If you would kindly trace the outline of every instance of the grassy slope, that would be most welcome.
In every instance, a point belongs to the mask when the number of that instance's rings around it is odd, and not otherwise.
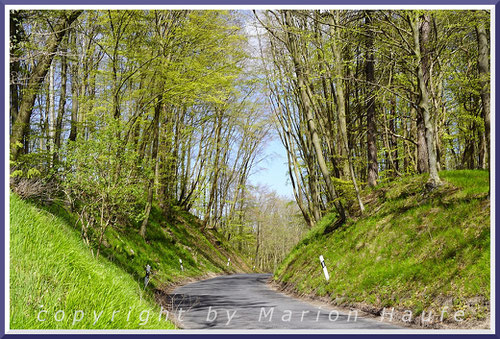
[[[416,316],[424,310],[438,309],[444,304],[455,310],[464,310],[468,319],[484,319],[490,297],[490,204],[487,196],[489,189],[489,177],[486,171],[444,171],[439,174],[446,184],[437,191],[430,194],[423,193],[426,176],[407,177],[378,187],[364,196],[367,210],[363,217],[349,222],[340,229],[326,236],[322,235],[324,228],[334,220],[335,215],[329,214],[296,246],[275,273],[275,278],[289,289],[300,293],[325,297],[337,304],[362,306],[375,311],[388,306],[403,310],[410,309]],[[329,283],[325,281],[318,258],[322,253],[331,276]]]
[[[146,234],[146,241],[136,232],[125,231],[117,229],[109,229],[103,253],[109,260],[114,262],[141,282],[144,276],[144,268],[146,264],[152,265],[153,275],[151,285],[156,288],[162,288],[167,284],[177,282],[188,277],[197,277],[210,272],[223,274],[249,271],[249,265],[238,256],[215,231],[207,229],[202,233],[200,229],[200,220],[185,211],[173,209],[171,215],[167,216],[162,215],[158,208],[152,211]],[[184,271],[181,271],[179,259],[183,262]],[[231,258],[230,266],[227,266],[228,258]]]
[[[157,320],[161,308],[154,302],[154,289],[160,287],[165,283],[176,282],[187,277],[200,276],[209,272],[222,273],[248,270],[248,266],[238,258],[236,254],[226,248],[224,243],[213,231],[206,232],[206,236],[201,233],[196,219],[187,213],[174,210],[171,222],[167,223],[155,208],[145,241],[135,232],[113,229],[109,230],[102,256],[96,261],[81,240],[78,230],[74,229],[74,218],[55,204],[47,211],[24,201],[12,194],[10,204],[10,304],[11,320],[10,325],[11,329],[52,328],[86,329],[125,328],[174,328],[170,322]],[[144,266],[149,263],[153,268],[153,276],[147,291],[143,290]],[[65,318],[59,322],[54,319],[55,313],[60,310],[65,312]],[[150,312],[148,322],[142,326],[139,316],[143,310],[142,319]],[[49,311],[41,314],[41,319],[46,318],[42,323],[36,319],[40,309]],[[100,310],[104,311],[94,326],[94,311],[99,315]],[[180,271],[179,258],[183,260],[185,271]],[[114,310],[120,310],[112,323],[111,317]],[[226,267],[227,257],[231,257],[232,266]],[[84,311],[76,314],[76,319],[84,318],[72,324],[77,310]],[[126,314],[131,311],[129,321]]]

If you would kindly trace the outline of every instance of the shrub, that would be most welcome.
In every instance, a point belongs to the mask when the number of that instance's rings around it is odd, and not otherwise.
[[[121,123],[111,117],[102,122],[102,127],[89,134],[88,138],[82,138],[68,145],[64,185],[67,194],[78,215],[83,237],[86,243],[96,248],[97,257],[107,228],[120,224],[124,224],[143,219],[144,193],[145,182],[150,173],[142,167],[136,151],[123,143],[116,135],[122,128]]]

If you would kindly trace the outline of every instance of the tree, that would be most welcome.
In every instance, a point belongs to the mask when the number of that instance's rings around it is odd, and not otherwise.
[[[429,168],[429,179],[427,184],[430,189],[434,188],[440,185],[441,181],[438,174],[436,151],[434,147],[435,129],[433,116],[431,116],[427,84],[429,80],[429,57],[427,47],[429,43],[430,29],[430,15],[427,13],[420,16],[413,13],[409,15],[409,20],[413,34],[414,46],[414,52],[416,57],[417,67],[417,80],[419,95],[418,102],[418,106],[423,117],[425,129],[425,137],[427,148]]]
[[[10,142],[10,152],[12,160],[17,160],[21,147],[21,142],[29,125],[35,99],[46,75],[49,70],[56,52],[63,38],[74,21],[79,17],[82,12],[80,9],[73,11],[64,11],[59,14],[59,18],[46,44],[46,52],[41,55],[36,61],[36,65],[32,71],[26,87],[23,92],[22,98],[19,104],[19,109],[12,127]]]
[[[490,163],[490,100],[489,77],[489,44],[484,22],[479,22],[476,28],[479,54],[478,59],[478,64],[480,83],[480,92],[482,103],[482,108],[481,112],[484,123],[486,142],[486,156],[488,160],[482,162],[485,165]]]
[[[429,172],[429,189],[440,185],[439,169],[486,168],[490,157],[490,115],[488,11],[342,10],[282,10],[253,12],[260,58],[256,58],[248,31],[249,17],[238,11],[154,10],[17,11],[11,12],[10,113],[13,184],[34,175],[65,189],[89,244],[98,250],[108,227],[123,227],[147,239],[150,216],[158,212],[168,219],[176,208],[188,211],[202,219],[203,232],[220,232],[245,253],[254,254],[262,267],[272,267],[288,247],[273,236],[284,229],[269,227],[268,223],[293,222],[280,215],[284,211],[299,213],[309,229],[330,212],[338,218],[324,230],[328,233],[363,212],[362,189],[406,175]],[[263,157],[262,149],[275,130],[286,151],[289,177],[297,206],[286,210],[278,198],[269,198],[275,206],[268,211],[273,217],[259,219],[254,215],[259,194],[252,190],[249,178]],[[270,250],[266,237],[281,250]]]
[[[365,11],[366,41],[366,57],[365,66],[366,80],[369,89],[366,107],[367,116],[366,120],[367,126],[367,143],[368,165],[368,186],[376,186],[378,175],[377,149],[376,144],[376,135],[377,131],[376,124],[375,87],[373,84],[375,83],[374,66],[374,59],[373,48],[374,40],[372,31],[370,27],[372,20],[371,15],[369,11]]]

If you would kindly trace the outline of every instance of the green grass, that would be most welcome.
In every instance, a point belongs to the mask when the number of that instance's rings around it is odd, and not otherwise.
[[[155,302],[154,291],[189,277],[197,277],[209,273],[227,273],[248,271],[248,266],[234,251],[230,249],[215,231],[206,230],[202,233],[197,219],[188,213],[174,208],[168,217],[161,214],[158,208],[153,209],[145,241],[138,233],[138,228],[109,228],[98,261],[93,257],[89,248],[83,243],[73,215],[57,204],[46,207],[37,206],[11,194],[10,203],[10,328],[15,329],[167,329],[175,328],[172,323],[165,321],[165,316],[159,321],[160,308]],[[142,287],[146,263],[152,266],[153,274],[147,290]],[[227,257],[231,257],[231,267],[226,267]],[[180,269],[179,259],[183,259],[184,271]],[[103,311],[95,325],[94,310],[97,316]],[[40,314],[41,322],[37,319],[39,311],[48,311]],[[61,317],[64,311],[63,321],[55,321]],[[112,321],[112,313],[119,310]]]
[[[437,309],[446,301],[451,301],[455,310],[463,309],[469,319],[481,319],[487,310],[485,303],[490,299],[490,206],[488,198],[489,186],[489,174],[484,171],[444,171],[439,174],[446,183],[435,192],[427,193],[424,187],[427,175],[401,178],[395,182],[383,184],[363,196],[367,209],[363,217],[349,221],[341,228],[327,235],[323,235],[323,231],[336,217],[332,214],[327,214],[294,249],[275,272],[275,279],[297,291],[313,295],[329,296],[336,304],[366,304],[379,308],[388,306],[411,310],[418,315],[422,310]],[[331,276],[330,282],[326,282],[319,263],[318,255],[323,255]],[[476,299],[477,305],[469,305],[471,299]]]
[[[153,208],[148,226],[145,240],[138,234],[137,229],[111,229],[107,232],[106,243],[102,251],[103,255],[127,272],[137,280],[141,280],[144,275],[144,268],[147,263],[152,266],[153,274],[151,282],[153,288],[162,288],[165,284],[174,283],[182,279],[200,276],[210,272],[224,274],[249,271],[249,266],[233,249],[229,248],[217,232],[210,230],[201,231],[199,220],[190,214],[174,207],[172,213],[167,216],[163,215],[158,208]],[[231,257],[231,266],[226,266],[228,257]],[[184,271],[181,270],[179,259],[183,262]]]
[[[11,195],[10,202],[10,329],[103,329],[120,328],[171,329],[175,327],[163,317],[162,321],[158,321],[160,308],[147,297],[139,284],[128,274],[105,259],[95,260],[82,242],[78,233],[67,224],[65,220]],[[145,319],[149,311],[149,320],[145,323],[138,318],[142,314],[142,319]],[[114,320],[110,321],[114,310],[121,312],[115,314]],[[94,310],[99,319],[95,322]],[[128,311],[131,316],[127,322]]]

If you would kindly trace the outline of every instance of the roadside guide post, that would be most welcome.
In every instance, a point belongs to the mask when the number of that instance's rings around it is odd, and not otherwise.
[[[326,265],[324,261],[324,259],[322,255],[321,254],[319,258],[321,263],[321,264],[325,277],[327,281],[329,280],[329,276],[328,271],[326,267]]]
[[[145,285],[144,287],[146,288],[149,282],[149,278],[151,271],[151,267],[148,263],[145,268],[146,272],[144,283]]]

